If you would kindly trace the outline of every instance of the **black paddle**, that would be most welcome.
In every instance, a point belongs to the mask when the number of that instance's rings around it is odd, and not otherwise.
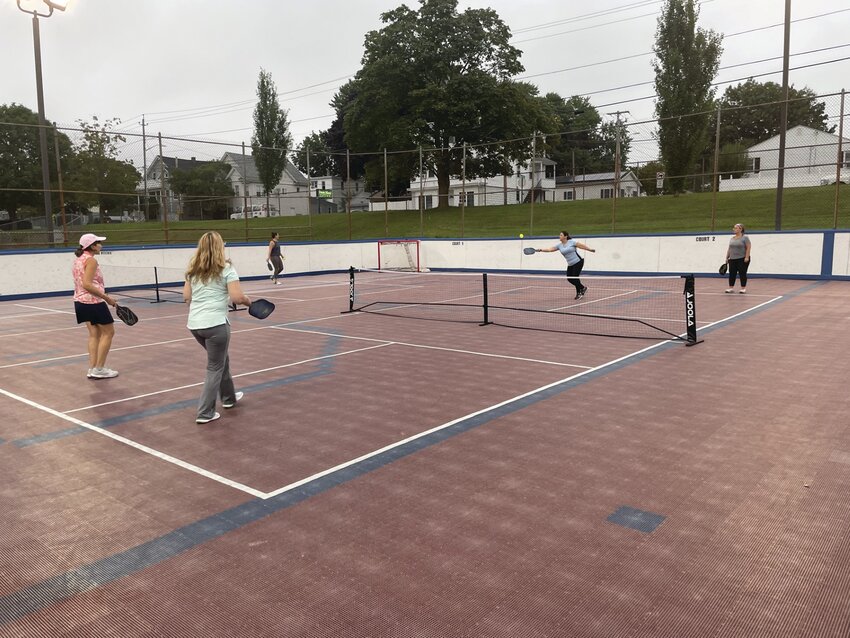
[[[125,306],[121,306],[116,304],[115,309],[116,314],[120,320],[130,327],[134,325],[139,321],[138,316],[130,308]]]
[[[250,315],[258,319],[266,319],[275,309],[275,305],[271,302],[265,299],[256,299],[249,306],[248,311]]]
[[[535,253],[536,249],[532,247],[527,247],[523,249],[523,253],[526,255],[530,255]]]

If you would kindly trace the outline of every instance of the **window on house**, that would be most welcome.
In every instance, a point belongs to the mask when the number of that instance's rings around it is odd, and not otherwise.
[[[553,179],[555,176],[555,167],[552,165],[546,165],[545,175],[547,179]]]
[[[237,196],[239,196],[240,192],[240,186],[237,184],[235,184],[233,188],[234,188],[234,194]]]
[[[606,199],[613,198],[614,189],[612,188],[604,188],[600,189],[600,198],[602,199]]]
[[[749,159],[749,172],[757,175],[760,171],[760,157],[753,157]]]
[[[311,189],[316,189],[317,187],[317,182],[316,180],[312,180],[311,183]]]
[[[843,155],[842,168],[850,168],[850,151],[843,151],[842,154]]]
[[[325,180],[322,180],[321,185],[321,190],[326,190],[326,184]]]
[[[261,188],[257,188],[256,191],[256,196],[258,197],[262,197],[263,195],[262,189]]]
[[[425,208],[428,209],[433,208],[433,196],[431,195],[426,195],[425,198]]]
[[[475,195],[474,191],[468,191],[470,192],[466,192],[466,201],[465,205],[468,206],[474,206],[475,204]]]
[[[573,193],[571,190],[564,191],[563,196],[564,200],[573,200]]]

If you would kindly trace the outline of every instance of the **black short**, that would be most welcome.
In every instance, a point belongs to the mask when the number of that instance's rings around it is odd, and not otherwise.
[[[89,322],[95,325],[102,325],[114,323],[114,319],[110,311],[106,302],[92,304],[75,301],[74,303],[77,323]]]

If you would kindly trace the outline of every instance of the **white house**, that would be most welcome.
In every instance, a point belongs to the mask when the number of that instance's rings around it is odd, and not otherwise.
[[[235,195],[232,201],[233,210],[266,204],[266,193],[252,156],[239,153],[225,152],[220,160],[232,166],[227,178],[231,184]],[[308,180],[288,159],[278,185],[269,194],[269,199],[273,210],[284,216],[308,214]]]
[[[835,182],[839,148],[839,137],[834,134],[804,126],[799,125],[787,130],[783,187],[797,187],[827,185]],[[749,170],[741,176],[720,180],[719,191],[735,191],[757,189],[776,189],[779,161],[779,135],[749,147],[747,151]],[[846,184],[850,178],[850,140],[841,138],[840,181]]]
[[[619,181],[615,180],[616,174],[611,172],[586,174],[573,176],[569,175],[558,177],[556,181],[555,196],[556,201],[564,201],[613,198],[616,187],[620,198],[639,196],[641,187],[639,180],[632,170],[627,169],[620,172]]]
[[[527,164],[518,165],[514,174],[489,177],[477,177],[464,180],[452,177],[449,184],[449,206],[495,206],[530,202],[532,198],[537,202],[555,202],[555,162],[545,157],[534,158],[531,169]],[[416,178],[410,181],[409,197],[399,200],[390,200],[387,205],[381,199],[370,204],[372,210],[384,210],[385,206],[393,210],[418,210],[421,196],[424,208],[436,208],[439,204],[439,188],[436,174],[430,173],[422,179]]]

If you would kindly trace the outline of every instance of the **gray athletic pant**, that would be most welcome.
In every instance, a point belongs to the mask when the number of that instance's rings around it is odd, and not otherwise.
[[[230,337],[230,325],[226,323],[221,325],[209,328],[191,330],[192,336],[207,350],[207,363],[206,376],[202,394],[198,406],[197,418],[213,418],[215,411],[216,401],[220,394],[223,403],[235,403],[235,389],[229,368],[229,362],[228,349]]]

